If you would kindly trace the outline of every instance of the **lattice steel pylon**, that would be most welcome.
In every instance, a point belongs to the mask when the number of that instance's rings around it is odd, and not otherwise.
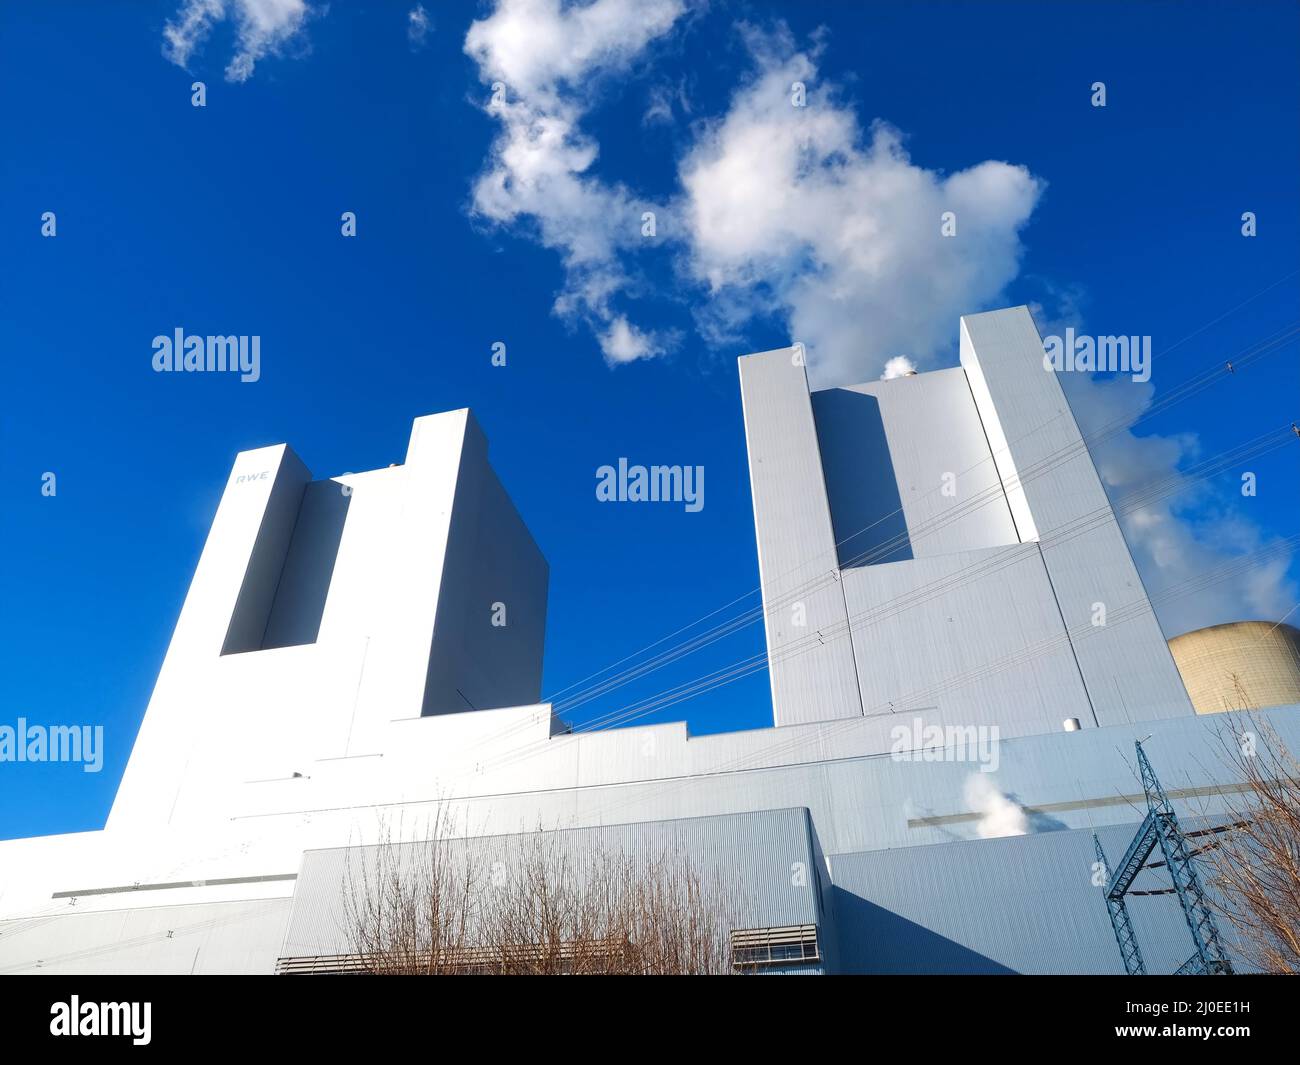
[[[1120,948],[1122,958],[1128,975],[1146,975],[1145,965],[1127,910],[1123,893],[1112,895],[1109,882],[1106,882],[1104,895],[1113,930]],[[1094,832],[1095,851],[1103,876],[1108,877],[1110,867],[1099,839]]]
[[[1126,907],[1125,896],[1157,844],[1161,849],[1195,946],[1195,952],[1177,971],[1177,975],[1233,973],[1231,963],[1222,945],[1212,911],[1207,901],[1193,862],[1193,854],[1179,825],[1176,814],[1139,741],[1135,745],[1147,806],[1147,814],[1112,876],[1099,840],[1094,832],[1095,853],[1105,872],[1104,897],[1126,970],[1129,975],[1146,975],[1146,969]]]

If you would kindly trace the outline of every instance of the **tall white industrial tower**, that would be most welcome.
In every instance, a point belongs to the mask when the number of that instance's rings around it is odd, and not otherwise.
[[[235,461],[109,819],[109,827],[177,823],[220,810],[218,804],[249,781],[285,779],[306,772],[317,759],[359,756],[379,750],[391,720],[537,703],[540,693],[548,566],[488,462],[486,439],[467,408],[415,419],[404,465],[316,481],[286,444],[241,453]]]
[[[1066,718],[1087,727],[1191,714],[1191,707],[1113,511],[1026,307],[962,317],[959,367],[809,393],[801,348],[781,349],[740,358],[741,376],[775,718],[777,726],[839,718],[918,716],[928,724],[998,725],[1005,736],[1059,729]]]

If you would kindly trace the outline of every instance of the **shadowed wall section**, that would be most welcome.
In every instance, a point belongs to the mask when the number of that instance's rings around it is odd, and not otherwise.
[[[262,647],[273,648],[314,643],[319,631],[351,498],[350,490],[339,482],[329,480],[310,484],[306,488],[275,596]]]

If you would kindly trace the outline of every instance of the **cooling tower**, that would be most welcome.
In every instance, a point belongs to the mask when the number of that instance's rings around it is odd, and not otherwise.
[[[1290,625],[1256,621],[1246,621],[1216,625],[1187,633],[1169,641],[1169,646],[1197,714],[1205,714],[1300,703],[1300,631]]]

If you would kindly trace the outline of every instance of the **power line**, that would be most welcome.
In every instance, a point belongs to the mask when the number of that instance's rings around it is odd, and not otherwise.
[[[1012,545],[955,578],[940,578],[825,629],[810,634],[798,642],[772,652],[761,652],[601,716],[574,731],[594,731],[624,724],[764,670],[770,662],[781,662],[870,625],[879,624],[904,611],[1024,561],[1024,545]],[[1049,549],[1095,530],[1116,515],[1139,509],[1177,493],[1195,481],[1213,475],[1238,462],[1289,443],[1289,438],[1279,430],[1272,430],[1178,474],[1154,478],[1130,491],[1114,509],[1108,504],[1086,513],[1042,540],[1039,549]],[[1219,567],[1236,575],[1252,564],[1250,558],[1276,555],[1294,545],[1294,538],[1262,548],[1251,556],[1240,556]],[[1148,612],[1145,600],[1138,600],[1139,614]],[[1168,590],[1153,601],[1172,598]],[[950,685],[941,686],[934,694],[950,690]],[[1131,606],[1119,617],[1127,621]],[[506,757],[529,753],[527,748]],[[1017,663],[1012,660],[994,673]],[[546,749],[545,741],[534,748]],[[1049,639],[1050,646],[1060,636]]]
[[[1181,385],[1162,400],[1149,406],[1137,419],[1119,418],[1075,444],[1068,445],[1023,471],[1007,488],[1013,489],[1078,456],[1088,454],[1087,443],[1097,444],[1211,385],[1227,373],[1220,365]],[[578,705],[719,639],[763,616],[763,607],[758,607],[675,648],[579,692],[565,700],[556,700],[556,696],[578,685],[554,693],[548,698],[558,703],[557,713],[567,712]],[[842,569],[887,556],[903,544],[930,535],[963,518],[983,506],[1006,499],[1003,485],[998,483],[964,503],[848,561]],[[1238,367],[1269,353],[1300,332],[1300,326],[1294,325],[1246,349],[1233,360]],[[768,613],[832,583],[837,578],[830,571],[766,603]],[[757,588],[590,676],[594,677],[653,648],[761,590]],[[901,511],[901,507],[835,544],[839,547]],[[812,564],[812,559],[780,576],[787,576]],[[971,466],[966,473],[991,460],[992,455]]]

